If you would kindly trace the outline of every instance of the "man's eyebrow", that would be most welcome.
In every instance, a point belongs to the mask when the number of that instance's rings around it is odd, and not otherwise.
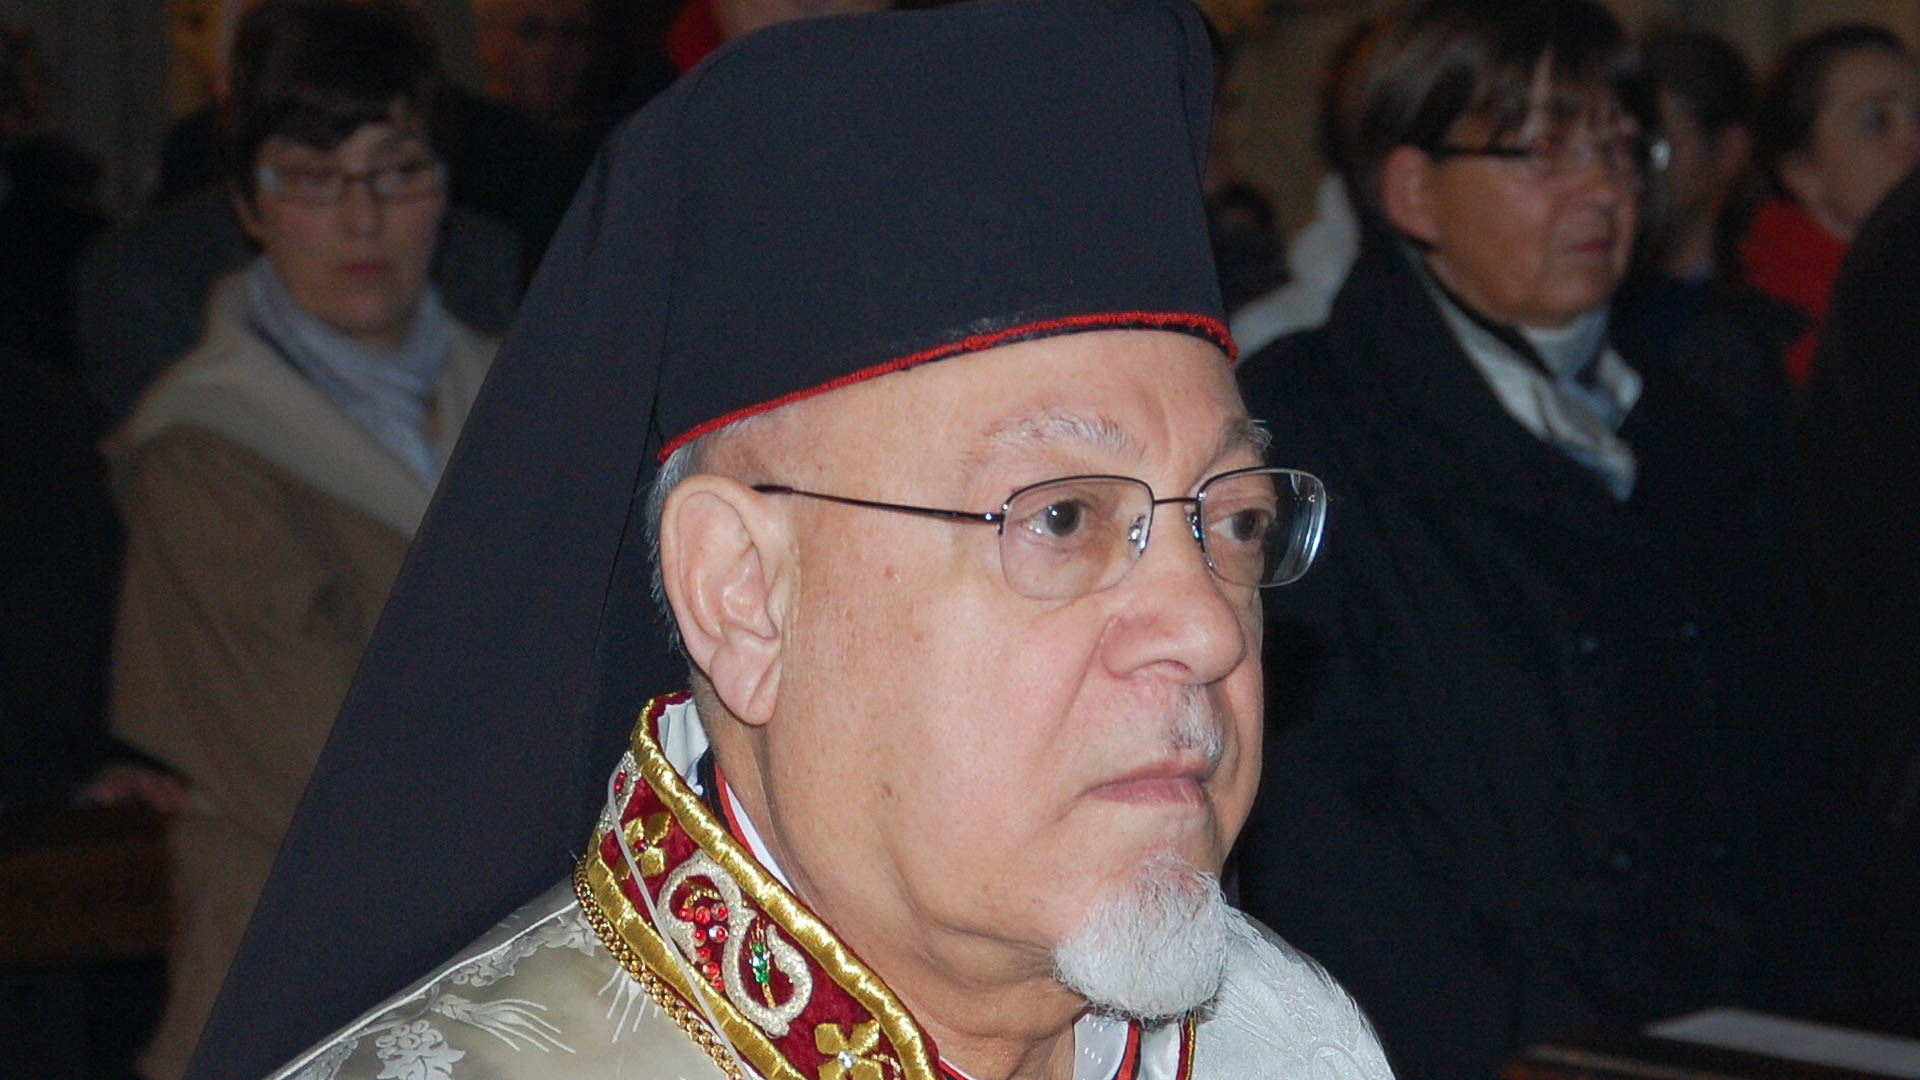
[[[1267,461],[1274,442],[1270,429],[1264,421],[1251,417],[1243,417],[1228,425],[1217,446],[1214,460],[1218,461],[1242,450],[1248,450],[1263,463]]]
[[[1013,416],[990,429],[976,452],[968,455],[969,463],[978,466],[1008,454],[1064,445],[1096,450],[1129,461],[1137,461],[1143,457],[1143,448],[1120,424],[1108,417],[1097,415],[1089,416],[1060,409],[1045,409]]]

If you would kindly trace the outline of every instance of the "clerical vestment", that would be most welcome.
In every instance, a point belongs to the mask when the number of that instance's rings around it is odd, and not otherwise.
[[[524,906],[467,949],[274,1074],[288,1080],[467,1080],[555,1076],[633,1080],[947,1080],[965,1075],[941,1061],[931,1039],[886,984],[786,887],[744,816],[723,809],[713,778],[697,768],[708,744],[688,695],[677,693],[649,703],[608,786],[608,798],[592,843],[571,878]],[[1354,1003],[1319,967],[1244,917],[1236,918],[1225,986],[1212,1004],[1179,1020],[1148,1027],[1089,1014],[1076,1025],[1076,1080],[1238,1080],[1249,1077],[1367,1080],[1390,1077],[1381,1049]]]

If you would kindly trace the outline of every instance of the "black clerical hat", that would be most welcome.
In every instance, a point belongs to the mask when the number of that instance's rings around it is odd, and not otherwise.
[[[990,0],[931,11],[815,20],[772,27],[716,52],[611,138],[556,237],[470,420],[309,788],[192,1069],[194,1077],[254,1077],[405,985],[566,873],[588,838],[605,780],[645,699],[687,682],[650,601],[642,496],[663,450],[718,423],[853,380],[1027,337],[1095,328],[1150,327],[1198,333],[1231,352],[1213,275],[1201,190],[1213,78],[1205,29],[1183,0]]]

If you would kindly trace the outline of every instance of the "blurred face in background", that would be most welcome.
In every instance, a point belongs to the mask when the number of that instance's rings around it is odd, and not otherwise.
[[[548,127],[565,127],[576,121],[592,59],[593,16],[588,0],[495,0],[475,6],[478,24],[476,46],[487,77],[487,95]]]
[[[1808,147],[1780,162],[1779,178],[1821,225],[1840,239],[1849,240],[1881,200],[1920,159],[1920,75],[1911,56],[1881,47],[1862,47],[1838,57],[1826,71],[1821,105]]]
[[[1662,133],[1668,143],[1670,155],[1663,177],[1667,199],[1673,212],[1689,215],[1700,213],[1707,208],[1714,192],[1717,180],[1713,166],[1714,141],[1704,130],[1691,103],[1676,93],[1663,89],[1657,94]]]
[[[1439,281],[1483,315],[1515,326],[1558,328],[1606,303],[1624,276],[1631,253],[1641,179],[1634,150],[1642,135],[1608,89],[1555,87],[1549,62],[1542,61],[1535,74],[1528,114],[1517,130],[1501,135],[1490,117],[1469,113],[1456,123],[1441,148],[1430,152],[1406,145],[1394,150],[1382,172],[1382,203],[1395,227],[1423,248],[1427,265]]]
[[[438,160],[412,112],[396,101],[391,122],[364,124],[338,145],[324,149],[277,136],[266,139],[256,155],[253,194],[234,199],[244,227],[263,250],[299,307],[339,332],[373,347],[395,347],[405,339],[425,290],[445,205],[443,174]]]
[[[1733,188],[1751,165],[1752,131],[1743,123],[1729,123],[1711,132],[1702,123],[1693,101],[1669,89],[1661,89],[1657,95],[1661,132],[1668,146],[1668,158],[1659,178],[1660,204],[1655,208],[1650,237],[1667,273],[1678,278],[1691,278],[1714,271],[1714,230]]]

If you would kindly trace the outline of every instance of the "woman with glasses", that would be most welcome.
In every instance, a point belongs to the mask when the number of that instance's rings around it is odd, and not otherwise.
[[[1238,849],[1243,902],[1354,989],[1404,1076],[1486,1078],[1530,1043],[1595,1025],[1629,1026],[1717,1003],[1809,1008],[1831,1003],[1844,983],[1832,919],[1840,870],[1823,879],[1805,854],[1828,820],[1818,748],[1786,756],[1810,727],[1774,461],[1610,331],[1611,301],[1626,269],[1642,191],[1661,163],[1651,106],[1620,26],[1592,0],[1414,0],[1395,9],[1375,34],[1343,114],[1352,199],[1369,221],[1369,239],[1322,329],[1281,342],[1241,365],[1243,389],[1287,456],[1323,478],[1332,497],[1323,565],[1296,586],[1266,596],[1269,747],[1258,804]]]
[[[181,1076],[297,802],[493,352],[493,344],[448,316],[427,277],[447,199],[434,119],[438,77],[431,38],[401,3],[271,0],[248,15],[237,31],[226,139],[233,207],[261,253],[250,267],[216,287],[203,340],[150,391],[113,444],[116,491],[128,539],[114,662],[112,720],[119,735],[175,768],[190,784],[190,804],[170,828],[177,928],[166,1014],[140,1069],[149,1078]]]

